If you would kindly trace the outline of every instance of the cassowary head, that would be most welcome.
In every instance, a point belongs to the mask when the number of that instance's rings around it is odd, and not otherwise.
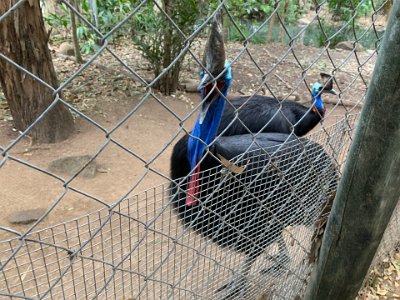
[[[186,205],[191,206],[197,203],[196,199],[199,189],[199,178],[200,166],[196,166],[203,156],[205,148],[214,140],[221,120],[225,104],[225,100],[232,77],[231,68],[228,62],[225,61],[225,52],[222,31],[222,15],[216,14],[212,20],[210,34],[206,46],[203,58],[203,64],[207,69],[201,73],[201,80],[198,89],[200,93],[202,103],[201,110],[188,141],[188,158],[192,172],[190,178]]]
[[[331,75],[324,73],[320,73],[321,78],[323,83],[316,82],[313,86],[312,91],[312,103],[320,112],[324,112],[325,111],[324,106],[321,95],[324,93],[329,93],[335,95],[337,95],[336,91],[333,88],[333,79]]]
[[[201,95],[202,104],[200,116],[200,122],[203,122],[209,108],[213,102],[219,98],[222,94],[226,96],[232,77],[230,65],[225,59],[225,53],[223,37],[222,18],[222,13],[218,12],[214,17],[211,23],[211,27],[209,37],[204,51],[202,64],[207,69],[200,72],[201,80],[198,86],[198,90]]]

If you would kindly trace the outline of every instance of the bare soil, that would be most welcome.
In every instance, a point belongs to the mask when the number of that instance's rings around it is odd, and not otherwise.
[[[62,98],[72,104],[88,117],[90,121],[75,114],[76,129],[71,138],[59,144],[33,145],[28,137],[24,137],[8,151],[9,155],[45,171],[52,160],[65,156],[94,154],[99,153],[96,159],[99,169],[95,179],[76,177],[69,182],[68,186],[86,193],[108,204],[112,204],[119,199],[166,181],[169,171],[169,158],[172,146],[183,131],[190,131],[196,114],[193,110],[198,102],[198,95],[181,91],[171,96],[164,96],[153,90],[154,95],[146,96],[145,86],[123,75],[123,67],[106,53],[95,60],[115,73],[91,66],[75,77],[64,89]],[[305,79],[309,85],[318,80],[319,72],[330,72],[334,69],[325,50],[297,45],[292,52],[282,46],[271,46],[267,47],[252,45],[249,49],[254,63],[246,52],[236,61],[241,45],[229,45],[229,57],[233,62],[234,79],[231,90],[231,95],[258,93],[283,97],[293,95],[302,102],[308,103],[309,91],[305,85],[297,59],[307,71]],[[9,158],[0,170],[1,192],[0,225],[10,227],[6,217],[19,210],[43,207],[51,207],[64,192],[63,182]],[[329,54],[333,56],[338,67],[336,79],[342,92],[341,97],[356,104],[361,102],[365,91],[365,86],[357,69],[358,65],[354,53],[330,50]],[[99,208],[104,205],[69,189],[41,226],[47,226],[77,217]],[[117,46],[114,50],[121,59],[145,78],[151,78],[150,68],[132,46],[126,44]],[[2,103],[0,114],[0,146],[6,148],[20,135],[13,125],[7,105]],[[61,83],[72,76],[81,67],[72,61],[61,58],[54,51],[54,61]],[[327,105],[328,115],[323,126],[328,126],[346,113],[356,113],[360,108]],[[197,79],[197,72],[192,59],[188,59],[181,80]],[[375,54],[363,68],[362,74],[366,81],[372,72]],[[372,55],[364,51],[360,56],[366,60]],[[15,226],[15,230],[24,231],[28,226]],[[280,64],[270,73],[266,73],[273,64]],[[266,74],[263,83],[261,72],[256,65]],[[69,180],[64,174],[57,174],[64,180]],[[193,51],[201,52],[198,44]],[[109,139],[105,134],[113,129]],[[128,113],[132,113],[127,120],[123,119]]]

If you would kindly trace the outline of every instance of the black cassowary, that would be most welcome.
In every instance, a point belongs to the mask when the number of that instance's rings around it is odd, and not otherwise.
[[[226,63],[220,24],[214,17],[205,54],[205,66],[217,81],[212,81],[210,76],[204,75],[199,86],[203,101],[201,111],[190,136],[182,137],[174,147],[171,159],[171,174],[172,182],[171,201],[179,217],[185,225],[195,230],[223,247],[229,247],[246,254],[246,259],[236,278],[222,289],[226,291],[226,300],[246,288],[246,277],[254,260],[263,252],[265,248],[281,238],[282,231],[286,226],[301,224],[310,225],[336,186],[337,177],[335,168],[330,158],[319,144],[303,138],[298,138],[293,135],[278,133],[261,133],[256,136],[246,134],[221,137],[214,142],[224,109],[225,99],[232,76],[230,66]],[[234,165],[222,165],[219,157],[234,161]]]
[[[261,132],[270,132],[289,133],[293,132],[298,136],[303,136],[313,129],[323,118],[326,110],[323,103],[322,94],[324,93],[337,94],[333,88],[333,81],[330,75],[321,72],[322,84],[316,82],[313,86],[311,93],[311,106],[308,107],[296,102],[287,100],[281,101],[275,98],[259,95],[239,97],[230,100],[230,105],[226,105],[217,135],[221,133],[226,136],[241,134]],[[231,124],[236,115],[237,110],[238,118]],[[247,127],[246,129],[243,124]]]

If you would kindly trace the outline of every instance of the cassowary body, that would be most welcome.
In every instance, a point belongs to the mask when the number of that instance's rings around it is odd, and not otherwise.
[[[221,288],[226,292],[226,300],[246,290],[246,278],[253,262],[271,243],[278,242],[281,253],[286,249],[281,235],[284,228],[290,225],[312,225],[333,191],[337,188],[337,174],[332,161],[320,145],[304,138],[299,139],[286,134],[272,133],[260,133],[252,146],[253,136],[249,134],[219,138],[210,148],[210,153],[206,155],[200,165],[200,172],[197,180],[198,188],[195,205],[187,205],[188,175],[191,169],[187,156],[187,148],[188,136],[181,139],[175,146],[171,160],[171,177],[180,185],[172,184],[172,203],[178,216],[184,224],[223,247],[229,247],[246,254],[247,258],[233,281]],[[219,155],[234,162],[236,166],[243,168],[243,172],[239,174],[232,172],[215,158]],[[278,255],[277,260],[286,260]]]
[[[264,251],[265,247],[279,240],[283,241],[281,237],[282,230],[289,225],[303,224],[310,225],[331,193],[336,187],[337,176],[335,168],[330,158],[319,144],[306,139],[283,133],[260,133],[255,137],[251,134],[224,136],[214,141],[223,118],[225,99],[232,76],[229,64],[222,64],[220,60],[223,47],[222,31],[215,17],[206,49],[207,58],[206,62],[209,73],[219,80],[212,81],[210,76],[204,74],[199,87],[203,100],[199,116],[190,135],[182,137],[174,147],[171,159],[171,201],[179,217],[187,227],[192,228],[223,247],[229,247],[246,254],[246,259],[238,276],[230,285],[224,287],[229,298],[245,287],[246,277],[254,260]],[[233,161],[235,168],[221,164],[221,158]]]
[[[242,134],[262,132],[294,133],[298,136],[303,136],[313,129],[322,119],[325,114],[325,109],[322,98],[323,93],[337,94],[332,88],[332,81],[329,75],[321,73],[322,80],[326,80],[324,85],[316,82],[313,86],[312,91],[311,106],[308,107],[296,102],[287,100],[281,101],[275,98],[259,95],[233,98],[225,107],[219,128],[217,134],[221,133],[226,136]],[[236,119],[236,110],[238,115]]]
[[[172,202],[176,209],[179,217],[188,225],[220,245],[226,247],[231,247],[248,255],[256,257],[281,234],[282,229],[287,226],[301,224],[311,225],[331,192],[336,188],[336,172],[331,160],[319,144],[303,138],[299,140],[286,134],[272,133],[268,134],[260,133],[253,144],[251,135],[221,137],[210,149],[211,154],[206,155],[200,165],[198,200],[197,204],[190,207],[186,205],[188,181],[184,179],[190,172],[190,165],[186,156],[187,138],[181,139],[175,146],[171,160],[171,177],[178,182],[182,179],[181,185],[172,187]],[[217,160],[218,155],[234,161],[236,166],[243,167],[243,172],[239,174],[232,173]]]

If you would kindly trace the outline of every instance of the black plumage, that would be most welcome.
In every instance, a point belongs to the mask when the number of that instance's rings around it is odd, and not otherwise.
[[[335,190],[337,178],[335,168],[330,158],[320,145],[304,138],[300,139],[285,134],[273,133],[257,135],[256,142],[252,144],[253,137],[249,135],[222,137],[210,148],[210,153],[204,157],[201,166],[199,204],[190,208],[185,205],[187,184],[185,177],[190,173],[190,166],[187,157],[187,136],[183,138],[175,145],[171,159],[171,177],[178,185],[172,184],[172,203],[185,224],[197,230],[220,245],[232,247],[249,255],[257,256],[280,235],[283,228],[289,225],[304,224],[310,225],[331,192]],[[234,174],[228,169],[222,172],[223,167],[217,158],[219,155],[234,162],[236,157],[240,159],[234,164],[245,169],[241,174]]]
[[[281,234],[285,227],[291,225],[312,225],[325,202],[336,188],[337,174],[332,160],[319,144],[304,138],[299,139],[286,134],[272,133],[260,133],[256,139],[256,143],[252,144],[253,136],[249,134],[236,136],[222,137],[215,142],[201,164],[199,204],[189,207],[185,204],[188,179],[186,178],[190,171],[190,166],[187,157],[187,136],[183,137],[174,147],[171,159],[171,176],[174,181],[171,188],[172,202],[178,216],[184,224],[223,247],[229,247],[246,254],[247,258],[236,278],[229,286],[227,300],[245,287],[246,277],[254,260],[270,245],[275,242],[281,242],[280,251],[284,244]],[[220,164],[218,155],[235,162],[236,166],[245,168],[241,174],[236,174]]]
[[[258,95],[250,96],[235,97],[229,101],[230,103],[226,104],[217,134],[221,133],[225,136],[231,136],[233,135],[262,132],[294,133],[298,136],[304,136],[314,128],[323,118],[325,114],[325,108],[314,105],[314,100],[312,100],[312,105],[309,107],[296,102],[287,100],[281,101],[272,97]],[[315,84],[312,91],[313,97],[317,97],[322,105],[321,94],[326,93],[336,94],[332,87],[333,83],[330,75],[321,72],[321,77],[325,84]]]
[[[255,95],[248,100],[249,97],[241,97],[230,100],[232,105],[226,105],[219,129],[218,134],[222,132],[226,136],[245,134],[251,132],[255,133],[260,131],[265,132],[291,133],[292,131],[298,136],[302,136],[306,134],[316,126],[322,119],[322,112],[310,112],[310,108],[295,102],[289,101],[285,101],[280,105],[280,101],[274,98],[265,96]],[[238,110],[238,119],[235,120],[236,110],[245,103],[245,105]],[[229,128],[224,132],[225,128]],[[234,121],[230,126],[233,119]]]

